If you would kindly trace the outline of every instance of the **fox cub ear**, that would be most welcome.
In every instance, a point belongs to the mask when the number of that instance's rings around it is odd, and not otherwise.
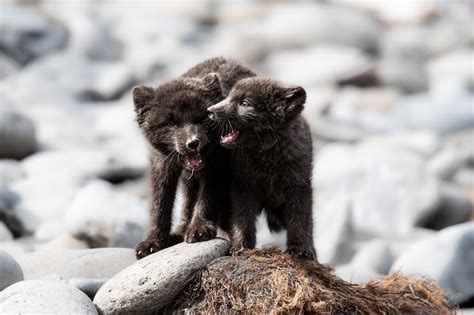
[[[282,93],[280,97],[280,102],[278,102],[277,113],[282,116],[289,117],[296,115],[302,112],[304,108],[304,104],[306,100],[306,94],[305,90],[301,87],[298,86],[296,87],[285,88]]]
[[[138,86],[133,89],[133,100],[135,108],[135,111],[137,115],[137,120],[140,126],[141,126],[144,121],[145,115],[150,108],[150,101],[154,98],[155,92],[154,88],[143,86]]]
[[[217,73],[209,73],[202,79],[203,85],[203,89],[212,93],[213,94],[221,94],[222,92],[222,88],[221,83],[219,77]]]

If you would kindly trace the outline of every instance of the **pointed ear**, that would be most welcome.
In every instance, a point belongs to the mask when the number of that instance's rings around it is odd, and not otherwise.
[[[222,88],[219,77],[217,73],[209,73],[202,79],[203,83],[203,88],[204,90],[212,92],[213,94],[218,93],[222,93]]]
[[[155,92],[154,88],[143,86],[138,86],[133,89],[133,100],[135,108],[137,115],[137,120],[140,126],[141,126],[144,121],[145,115],[150,108],[150,101],[154,98]]]
[[[301,87],[298,86],[296,87],[285,88],[281,96],[280,95],[280,100],[279,104],[277,108],[277,113],[283,116],[289,117],[301,113],[304,108],[304,104],[306,100],[306,94],[305,90]]]

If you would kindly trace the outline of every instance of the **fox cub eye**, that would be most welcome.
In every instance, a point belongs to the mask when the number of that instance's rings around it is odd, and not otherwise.
[[[240,102],[240,106],[246,106],[244,107],[251,106],[252,106],[252,103],[249,101],[251,100],[245,99]]]
[[[168,127],[174,127],[175,126],[175,122],[173,121],[169,121],[167,124]]]

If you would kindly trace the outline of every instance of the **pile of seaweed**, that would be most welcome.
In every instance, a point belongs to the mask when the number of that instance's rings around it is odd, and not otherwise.
[[[397,272],[360,285],[348,283],[337,276],[329,266],[310,261],[300,261],[275,248],[254,250],[243,250],[230,257],[222,257],[215,260],[197,274],[190,285],[185,289],[174,303],[160,312],[171,313],[202,314],[358,314],[366,313],[389,314],[411,313],[420,314],[455,314],[442,290],[433,283],[425,279],[414,280],[403,277]]]

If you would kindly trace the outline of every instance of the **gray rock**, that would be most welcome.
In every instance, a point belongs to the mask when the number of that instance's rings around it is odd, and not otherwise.
[[[32,64],[5,82],[5,94],[9,100],[22,106],[30,106],[48,104],[54,99],[55,103],[73,104],[79,102],[105,100],[117,99],[130,88],[135,80],[132,67],[121,63],[105,61],[93,61],[69,51],[60,51],[43,58]],[[39,82],[46,77],[49,79],[42,82],[41,86],[35,86],[35,82]]]
[[[421,225],[431,229],[438,230],[457,224],[467,222],[473,214],[474,206],[465,190],[459,188],[453,185],[443,185],[441,191],[441,200],[439,205],[435,212],[424,222]]]
[[[0,52],[0,80],[1,80],[18,71],[20,67],[20,65],[13,59],[7,56]]]
[[[54,220],[63,220],[65,211],[82,185],[84,185],[84,180],[73,176],[73,172],[66,169],[63,176],[54,176],[52,172],[48,173],[46,168],[40,176],[36,175],[27,177],[23,179],[16,181],[11,185],[14,191],[20,195],[21,199],[15,208],[15,214],[21,221],[27,230],[34,231],[42,224]],[[54,166],[49,167],[50,171]]]
[[[382,38],[381,45],[382,54],[385,58],[406,59],[415,61],[424,59],[428,57],[426,44],[425,42],[425,38],[428,34],[428,30],[418,25],[401,25],[401,26],[389,28]]]
[[[62,26],[41,13],[41,11],[25,6],[17,6],[3,3],[1,7],[2,15],[0,22],[0,28],[2,31],[0,38],[0,45],[5,53],[19,62],[24,64],[38,57],[63,47],[66,43],[66,31]]]
[[[449,134],[472,127],[474,123],[474,115],[472,115],[472,94],[461,91],[452,91],[444,93],[416,94],[416,95],[400,98],[397,104],[391,114],[396,120],[406,128],[412,129],[417,128],[423,128],[430,129],[441,135]]]
[[[0,221],[0,242],[12,240],[13,239],[13,235],[12,234],[8,228],[5,224],[4,222]]]
[[[471,157],[469,152],[458,150],[452,147],[448,147],[437,154],[431,158],[428,162],[428,169],[442,179],[447,180],[452,180],[455,174],[460,168],[468,163]]]
[[[472,51],[466,50],[455,50],[457,51],[447,50],[450,52],[435,58],[429,60],[428,67],[428,71],[430,78],[430,85],[433,90],[442,90],[454,88],[474,89],[474,80],[471,69],[473,55]]]
[[[80,91],[80,96],[81,96],[89,100],[98,101],[108,101],[118,99],[121,95],[132,87],[136,82],[130,67],[125,64],[120,64],[112,64],[106,67],[96,76],[89,86],[84,87],[84,90]]]
[[[215,258],[225,255],[228,250],[228,242],[220,238],[209,241],[190,244],[182,243],[150,255],[124,270],[103,285],[94,298],[94,303],[100,312],[107,313],[150,312],[164,306],[173,300],[186,285],[193,275],[200,269]]]
[[[382,84],[395,87],[405,92],[411,93],[416,92],[425,91],[428,85],[426,71],[425,73],[424,65],[417,61],[391,58],[389,59],[382,59],[378,64],[376,70],[376,74]]]
[[[18,214],[18,211],[16,211],[16,207],[19,201],[19,197],[17,193],[11,190],[11,188],[5,184],[4,180],[0,180],[0,221],[3,222],[13,235],[13,236],[17,237],[23,235],[26,231],[21,219]]]
[[[19,195],[11,189],[9,185],[5,183],[8,181],[0,180],[0,208],[13,209],[20,199]]]
[[[331,191],[326,191],[330,186],[325,187],[316,185],[314,189],[313,216],[314,227],[313,231],[315,247],[316,247],[319,261],[323,263],[328,263],[332,265],[338,265],[348,263],[354,254],[354,246],[353,241],[355,233],[352,220],[352,210],[350,207],[350,201],[345,194],[340,194],[338,198],[334,198]]]
[[[32,281],[23,281],[15,284],[0,293],[0,312],[5,313],[38,313],[89,314],[97,314],[97,311],[89,298],[82,292],[73,286],[59,282],[53,281],[45,281],[36,280]]]
[[[24,244],[17,239],[15,240],[0,241],[0,251],[3,251],[7,253],[16,259],[21,256],[27,253],[32,251],[34,249],[32,244]]]
[[[261,35],[271,47],[276,49],[306,46],[309,43],[326,43],[357,47],[369,51],[373,51],[377,50],[380,31],[380,27],[374,18],[362,11],[344,8],[343,6],[333,6],[325,4],[308,3],[296,5],[288,4],[275,5],[267,8],[265,17],[262,21],[261,30]]]
[[[428,216],[435,210],[439,200],[439,183],[435,177],[425,169],[424,160],[414,153],[396,146],[376,146],[362,143],[354,147],[338,145],[327,146],[320,150],[317,156],[314,170],[315,186],[315,203],[317,207],[315,211],[315,221],[317,225],[318,217],[332,216],[342,210],[334,210],[333,204],[339,199],[348,199],[345,203],[341,203],[337,207],[349,207],[351,214],[351,222],[356,233],[367,233],[378,236],[399,237],[410,235],[418,222]],[[317,229],[331,229],[321,224]],[[331,201],[327,205],[323,200]]]
[[[23,274],[22,270],[20,266],[14,258],[4,251],[0,250],[0,291],[4,290],[7,287],[15,283],[23,280]],[[1,297],[0,299],[0,311],[1,309]]]
[[[110,278],[123,269],[133,264],[136,260],[134,250],[122,248],[102,248],[100,249],[85,249],[69,250],[63,249],[45,250],[41,250],[26,254],[18,258],[18,261],[24,271],[25,279],[30,280],[39,279],[45,276],[55,274],[67,279],[76,278]]]
[[[329,45],[318,45],[300,49],[273,53],[266,59],[264,64],[267,74],[282,81],[307,86],[331,84],[358,76],[371,70],[373,66],[371,59],[367,55],[356,49],[343,46]],[[307,71],[307,69],[317,69],[317,71]]]
[[[360,140],[366,136],[367,132],[362,127],[349,124],[342,122],[323,116],[319,117],[313,117],[310,119],[308,119],[312,132],[316,138],[323,141],[335,142],[342,142],[353,143]]]
[[[361,267],[355,267],[351,264],[347,264],[336,267],[335,274],[340,277],[344,280],[351,283],[356,283],[358,284],[365,283],[377,277],[382,276],[372,270]]]
[[[356,254],[352,259],[351,264],[355,269],[368,270],[372,271],[378,274],[388,274],[391,266],[395,259],[390,247],[389,243],[383,240],[373,240],[364,245]]]
[[[0,142],[2,145],[0,148],[0,158],[20,159],[32,153],[36,148],[36,139],[35,126],[31,120],[23,115],[15,111],[3,109],[0,109]]]
[[[108,279],[106,278],[76,278],[68,280],[68,283],[76,287],[83,292],[90,298],[93,299],[97,292],[105,283]]]
[[[26,176],[14,182],[12,188],[23,197],[17,207],[23,209],[24,215],[17,213],[30,230],[35,230],[44,223],[56,220],[62,221],[68,209],[81,188],[94,178],[103,177],[111,180],[116,179],[124,179],[137,176],[138,168],[132,161],[133,154],[130,158],[123,159],[119,157],[127,154],[118,154],[114,151],[106,152],[102,149],[71,149],[44,151],[33,155],[23,160],[22,165]],[[129,140],[124,139],[125,143]]]
[[[0,162],[0,181],[11,182],[22,177],[24,174],[23,170],[19,161],[14,160],[10,159],[1,159]]]
[[[35,230],[34,235],[35,239],[42,241],[49,241],[53,239],[57,238],[65,234],[66,234],[66,227],[64,226],[64,222],[61,220],[50,220],[52,221],[47,221],[43,223]]]
[[[454,182],[463,187],[470,188],[474,187],[474,169],[472,168],[461,168],[454,174],[453,179]]]
[[[367,137],[361,142],[363,147],[367,148],[371,147],[377,149],[377,148],[400,149],[415,153],[423,158],[428,158],[437,152],[441,146],[439,137],[433,132],[426,130],[416,130],[409,132],[402,132],[389,134],[369,136]]]
[[[470,222],[450,227],[443,230],[428,238],[417,243],[409,250],[398,258],[393,265],[391,271],[399,271],[408,276],[424,275],[432,279],[452,297],[454,303],[458,304],[461,303],[474,295],[474,288],[472,285],[474,281],[474,223]]]
[[[113,246],[118,247],[133,247],[142,239],[148,219],[147,206],[147,201],[131,195],[121,194],[114,191],[112,185],[106,182],[100,181],[95,181],[90,183],[81,190],[78,193],[67,211],[65,219],[67,230],[74,236],[80,239],[86,240],[91,247]]]
[[[45,249],[55,250],[62,249],[66,249],[70,250],[75,249],[89,249],[89,248],[88,244],[84,241],[83,240],[79,240],[76,238],[68,234],[64,234],[62,235],[57,237],[42,245],[38,246],[38,249],[44,250]]]

